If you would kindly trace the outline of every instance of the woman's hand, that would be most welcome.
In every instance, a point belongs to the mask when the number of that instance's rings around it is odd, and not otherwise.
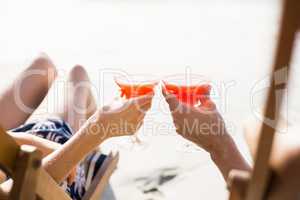
[[[152,101],[153,94],[149,94],[124,101],[114,101],[110,106],[105,106],[101,109],[96,112],[96,113],[88,120],[95,124],[92,127],[91,133],[95,133],[100,134],[102,138],[108,138],[112,137],[121,136],[131,135],[138,131],[142,124],[146,113],[150,109]]]

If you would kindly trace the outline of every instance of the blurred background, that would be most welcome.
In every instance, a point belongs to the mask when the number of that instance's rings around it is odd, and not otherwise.
[[[254,99],[255,105],[250,102],[254,95],[253,88],[267,78],[272,61],[276,40],[282,1],[276,0],[184,0],[63,0],[34,1],[0,0],[0,89],[4,88],[39,52],[46,52],[54,62],[62,77],[74,64],[81,64],[87,69],[94,85],[94,91],[100,105],[110,102],[117,93],[117,89],[112,80],[111,72],[123,70],[128,73],[145,73],[161,76],[184,72],[188,68],[193,73],[205,75],[217,83],[231,83],[224,102],[224,95],[218,105],[225,119],[230,126],[231,132],[245,156],[251,161],[243,137],[243,126],[246,120],[253,115],[255,110],[262,106],[263,93]],[[147,117],[146,125],[140,137],[148,143],[147,148],[136,150],[122,144],[121,140],[107,141],[103,146],[104,152],[115,148],[121,152],[121,161],[111,180],[111,184],[115,197],[119,200],[135,200],[218,199],[226,199],[227,194],[226,185],[221,175],[204,151],[188,152],[179,147],[184,140],[171,131],[157,128],[158,123],[172,124],[158,89],[152,111]],[[290,127],[296,126],[295,122],[299,117],[299,82],[297,78],[300,69],[295,67],[300,64],[299,45],[297,45],[292,68],[292,83],[289,89],[289,96],[286,100],[284,108]]]

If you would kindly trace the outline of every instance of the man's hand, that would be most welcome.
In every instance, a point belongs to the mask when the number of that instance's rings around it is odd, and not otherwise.
[[[201,105],[196,108],[180,102],[173,94],[167,94],[163,88],[163,93],[171,111],[176,131],[185,138],[193,142],[210,153],[211,158],[220,170],[225,180],[226,180],[231,170],[236,169],[250,171],[251,168],[240,153],[232,137],[227,133],[224,122],[221,116],[218,112],[214,103],[207,97],[201,100]]]
[[[222,141],[227,134],[224,121],[220,114],[218,112],[214,103],[208,98],[202,98],[201,105],[197,107],[190,106],[186,104],[179,101],[177,97],[172,94],[168,94],[164,88],[162,92],[169,106],[173,119],[174,124],[176,128],[176,132],[185,138],[191,141],[204,149],[210,153],[217,150],[222,145]]]

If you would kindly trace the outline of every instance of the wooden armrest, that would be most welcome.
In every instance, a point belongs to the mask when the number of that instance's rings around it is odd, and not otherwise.
[[[289,199],[297,199],[297,197],[300,193],[299,184],[300,186],[300,175],[299,171],[300,167],[300,138],[297,133],[292,130],[286,133],[275,133],[274,141],[271,153],[270,162],[271,179],[269,185],[269,192],[267,193],[268,199],[276,200]],[[252,156],[255,156],[256,151],[258,142],[261,125],[258,121],[253,121],[248,124],[245,128],[245,132],[246,140],[249,146]]]
[[[71,200],[71,199],[68,195],[52,178],[43,168],[40,170],[40,174],[38,179],[37,192],[38,199],[57,200]]]
[[[116,153],[110,153],[105,160],[101,167],[97,173],[88,190],[82,199],[83,200],[97,200],[101,199],[104,189],[105,189],[109,182],[109,179],[116,168],[119,160],[119,154],[118,152]]]
[[[20,147],[17,145],[13,138],[10,137],[2,127],[0,127],[0,162],[8,174],[13,175],[14,182],[12,185],[12,181],[8,181],[4,183],[7,187],[3,190],[0,186],[0,197],[4,199],[6,198],[6,192],[9,192],[9,199],[34,199],[35,191],[38,199],[57,200],[72,200],[65,192],[40,165],[41,154],[33,147],[27,145],[23,145]]]
[[[250,179],[251,176],[249,172],[247,171],[236,170],[232,170],[229,175],[227,182],[228,188],[230,191],[230,195],[229,199],[232,200],[242,200],[245,198],[246,192]]]

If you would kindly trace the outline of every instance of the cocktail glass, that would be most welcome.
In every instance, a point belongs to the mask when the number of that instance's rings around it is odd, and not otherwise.
[[[121,100],[126,100],[137,97],[145,95],[152,93],[154,93],[155,87],[159,82],[159,81],[155,76],[147,74],[139,74],[135,75],[123,75],[115,76],[114,79],[115,83],[119,86],[120,95],[119,93]],[[135,133],[131,138],[131,142],[133,145],[137,145],[140,147],[146,147],[146,143],[141,141],[139,137],[138,138],[137,133]]]
[[[210,98],[211,86],[211,82],[205,77],[201,75],[193,74],[176,74],[178,75],[167,76],[162,79],[162,84],[163,88],[167,93],[175,95],[179,101],[189,106],[195,107],[202,106],[211,106],[209,105],[205,105],[210,103],[210,101],[206,101]],[[181,144],[180,150],[188,152],[196,150],[199,152],[200,148],[194,144],[185,140],[183,147]]]

